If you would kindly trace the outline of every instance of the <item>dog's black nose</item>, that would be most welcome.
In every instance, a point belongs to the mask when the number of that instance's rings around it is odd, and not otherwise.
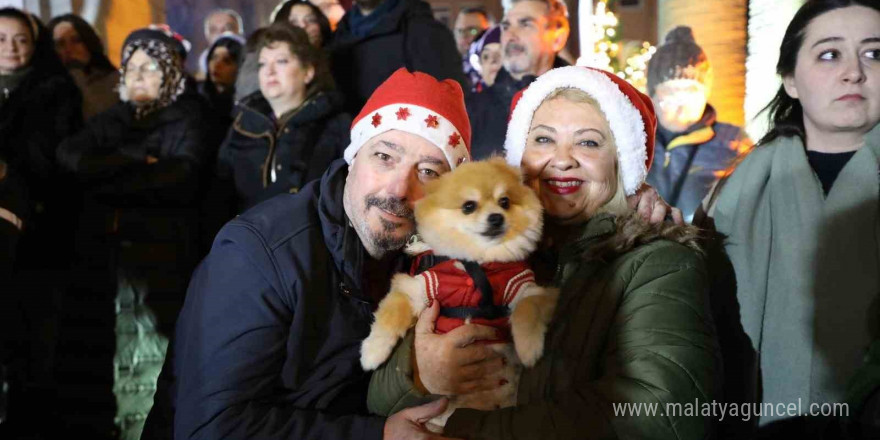
[[[496,214],[490,214],[488,217],[488,222],[491,227],[497,228],[503,226],[505,220],[503,215],[495,213]]]

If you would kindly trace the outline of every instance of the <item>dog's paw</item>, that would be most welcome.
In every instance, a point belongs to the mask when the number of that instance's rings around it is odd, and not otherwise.
[[[361,365],[365,371],[370,371],[377,368],[388,359],[398,339],[392,336],[380,336],[372,333],[368,338],[363,341],[361,348]]]
[[[537,324],[532,326],[517,326],[512,328],[512,332],[516,353],[524,367],[530,367],[534,366],[543,354],[544,349],[545,331],[546,329],[544,325]]]

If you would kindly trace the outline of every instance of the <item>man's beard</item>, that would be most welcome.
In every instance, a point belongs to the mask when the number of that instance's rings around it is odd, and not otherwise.
[[[392,197],[382,198],[374,196],[365,196],[364,201],[364,209],[357,217],[350,216],[351,223],[357,232],[365,248],[372,257],[379,259],[391,252],[398,251],[404,247],[413,234],[412,232],[403,236],[395,236],[394,231],[407,226],[379,217],[381,231],[377,232],[371,229],[367,216],[370,208],[374,207],[385,211],[394,215],[414,222],[414,216],[413,212],[402,199]],[[351,213],[347,205],[346,210]]]
[[[504,47],[504,51],[502,61],[503,67],[510,73],[515,74],[526,73],[530,66],[528,64],[528,53],[525,46],[517,43],[509,43]],[[518,53],[512,54],[512,53],[515,49]]]

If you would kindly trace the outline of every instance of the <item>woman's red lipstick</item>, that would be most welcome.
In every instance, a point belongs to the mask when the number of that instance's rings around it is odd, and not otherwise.
[[[572,178],[550,178],[543,180],[545,186],[550,192],[562,195],[572,194],[578,191],[583,183],[583,180]]]

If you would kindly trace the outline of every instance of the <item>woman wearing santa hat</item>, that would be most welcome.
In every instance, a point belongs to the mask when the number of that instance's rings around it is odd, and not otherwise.
[[[712,432],[713,419],[698,411],[686,418],[683,408],[718,398],[721,368],[720,355],[706,293],[708,282],[694,227],[663,223],[649,226],[625,201],[643,184],[652,160],[656,119],[650,99],[611,73],[582,67],[567,67],[550,70],[515,98],[505,146],[508,163],[522,167],[528,184],[536,190],[546,212],[545,246],[532,261],[540,282],[561,287],[561,295],[545,341],[544,358],[522,374],[517,406],[489,412],[457,408],[444,427],[444,435],[473,439],[640,438],[704,438]],[[368,404],[373,411],[390,414],[430,394],[447,394],[433,378],[412,374],[412,346],[419,353],[419,328],[434,316],[421,316],[414,343],[402,343],[392,359],[373,377]],[[682,408],[680,412],[637,417],[632,414],[615,414],[614,408],[623,404]]]

